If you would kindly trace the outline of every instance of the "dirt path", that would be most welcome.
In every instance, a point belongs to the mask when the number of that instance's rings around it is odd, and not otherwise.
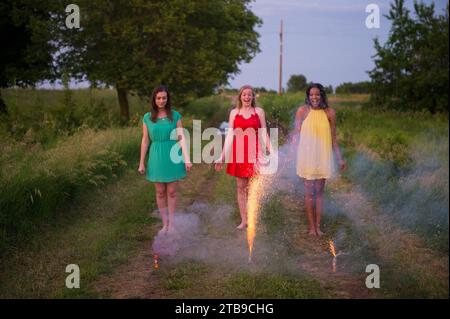
[[[154,203],[152,187],[133,171],[128,173],[117,182],[87,196],[67,214],[79,217],[46,232],[29,251],[17,250],[17,256],[2,264],[0,274],[3,297],[155,298],[387,298],[391,297],[442,298],[448,295],[448,255],[442,255],[427,247],[417,235],[398,228],[351,182],[342,178],[327,183],[327,203],[322,223],[326,234],[323,238],[312,238],[306,235],[302,185],[292,172],[282,171],[271,181],[261,211],[254,246],[252,262],[248,262],[248,246],[246,232],[234,229],[240,220],[235,197],[235,181],[223,172],[217,173],[209,165],[197,165],[186,180],[180,184],[180,211],[176,213],[177,233],[172,236],[156,236],[161,225],[157,211],[148,213]],[[69,263],[79,264],[82,270],[82,289],[75,291],[64,288],[65,266]],[[381,289],[367,289],[365,266],[375,263],[381,267]],[[332,257],[329,251],[329,240],[333,240],[337,250],[346,253],[338,257],[336,271],[332,271]],[[153,255],[156,250],[160,253],[158,270],[153,267]]]
[[[324,216],[322,222],[326,234],[321,237],[312,237],[307,235],[308,229],[304,207],[304,195],[302,185],[293,172],[293,167],[283,167],[278,173],[272,186],[278,190],[275,195],[280,206],[280,213],[285,223],[281,240],[289,247],[289,254],[295,256],[299,268],[318,280],[329,293],[331,298],[379,298],[380,294],[375,290],[368,289],[365,284],[366,275],[365,267],[357,255],[353,255],[350,250],[337,257],[335,270],[331,264],[333,260],[330,250],[330,240],[336,245],[336,252],[341,251],[335,239],[337,233],[334,228],[339,222],[333,220],[333,217]]]
[[[360,261],[351,256],[339,256],[337,271],[333,273],[331,265],[332,258],[328,249],[329,235],[319,239],[313,239],[306,235],[306,229],[301,192],[295,179],[280,175],[275,186],[285,191],[273,193],[277,203],[273,210],[271,206],[265,208],[265,214],[269,217],[261,217],[261,233],[255,241],[255,266],[245,268],[247,256],[246,237],[244,232],[240,233],[235,231],[236,211],[233,203],[214,203],[214,192],[221,187],[219,191],[223,192],[223,185],[218,185],[230,178],[216,174],[208,165],[202,165],[195,168],[189,178],[180,184],[180,191],[182,198],[179,205],[185,209],[179,213],[184,223],[190,225],[179,242],[176,256],[160,257],[160,269],[153,268],[153,255],[155,244],[160,240],[157,236],[153,241],[143,243],[140,251],[125,264],[116,269],[115,273],[103,277],[95,283],[95,291],[113,298],[168,298],[175,297],[188,298],[203,297],[210,298],[227,296],[216,287],[201,292],[186,281],[189,276],[189,268],[193,272],[200,272],[202,285],[210,285],[206,282],[215,282],[219,285],[223,284],[223,278],[232,278],[243,271],[252,274],[261,272],[282,273],[286,271],[303,273],[317,281],[328,298],[375,298],[380,296],[374,291],[367,289],[364,284],[366,275]],[[233,180],[227,184],[228,198],[234,198]],[[279,213],[283,226],[277,225],[278,221],[270,220]],[[182,283],[179,290],[170,288],[170,283],[177,286],[177,279]],[[195,264],[189,264],[193,259]],[[275,227],[276,231],[269,231]]]
[[[111,275],[103,276],[93,285],[92,289],[101,294],[106,295],[112,298],[160,298],[166,294],[158,276],[158,269],[155,269],[154,262],[153,240],[142,243],[141,247],[137,255],[133,256],[127,263],[121,266]],[[189,207],[199,200],[206,199],[208,194],[205,190],[211,190],[214,186],[215,179],[210,177],[212,172],[209,166],[204,165],[201,167],[196,167],[190,172],[189,179],[186,179],[179,184],[179,191],[181,195],[178,204],[179,207]],[[160,225],[154,225],[148,231],[156,234]],[[154,210],[152,216],[160,218],[157,210]]]

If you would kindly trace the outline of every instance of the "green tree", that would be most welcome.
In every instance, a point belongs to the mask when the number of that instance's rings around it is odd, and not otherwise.
[[[371,103],[378,106],[387,106],[402,110],[428,110],[432,112],[444,111],[448,112],[449,59],[449,9],[448,2],[445,13],[435,16],[434,4],[426,5],[422,3],[414,2],[415,17],[411,17],[409,10],[405,8],[403,0],[395,0],[387,17],[392,23],[388,41],[382,46],[376,38],[374,44],[377,52],[374,58],[375,68],[369,72],[373,85],[373,93],[371,97]]]
[[[339,94],[367,94],[371,93],[371,82],[367,81],[362,81],[364,82],[358,82],[354,83],[350,82],[345,82],[336,87],[336,93]]]
[[[154,86],[161,84],[167,85],[179,103],[189,97],[211,94],[215,87],[226,84],[229,76],[237,73],[239,63],[250,61],[259,50],[258,35],[253,28],[262,22],[251,12],[248,6],[249,0],[113,0],[78,0],[81,13],[81,28],[67,30],[63,24],[59,25],[61,42],[65,49],[58,58],[58,65],[66,70],[72,77],[89,80],[93,85],[100,83],[115,87],[118,94],[121,118],[125,122],[129,117],[128,96],[130,92],[149,97]]]
[[[305,76],[300,74],[301,75],[291,75],[291,76],[288,81],[287,86],[287,91],[290,92],[294,92],[303,91],[306,89],[307,85],[307,80]]]
[[[33,86],[38,82],[45,79],[55,79],[56,75],[53,63],[53,55],[57,49],[56,43],[51,41],[52,37],[50,30],[52,29],[51,12],[55,9],[55,5],[54,1],[48,0],[37,1],[17,0],[3,0],[0,4],[0,35],[5,47],[0,52],[0,89],[14,86]],[[7,107],[2,99],[0,90],[0,113],[7,113]]]

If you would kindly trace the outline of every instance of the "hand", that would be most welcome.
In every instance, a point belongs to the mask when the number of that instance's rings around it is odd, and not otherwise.
[[[223,166],[223,162],[222,158],[218,158],[220,159],[216,160],[215,165],[215,169],[218,173],[222,168]]]
[[[298,136],[294,135],[293,135],[290,140],[290,144],[294,146],[299,146],[297,145],[298,143]]]
[[[185,162],[185,168],[188,173],[191,169],[193,165],[191,165],[193,164],[189,162]]]
[[[341,171],[344,171],[346,168],[346,163],[345,161],[341,159],[339,162],[339,166]]]
[[[138,171],[142,176],[145,172],[145,166],[144,164],[140,164],[138,170]]]
[[[216,171],[220,171],[222,169],[223,165],[223,160],[221,156],[220,158],[215,161],[215,169]]]

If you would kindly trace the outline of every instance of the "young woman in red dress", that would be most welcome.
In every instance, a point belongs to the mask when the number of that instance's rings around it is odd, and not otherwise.
[[[256,106],[256,98],[252,86],[246,85],[240,89],[236,107],[230,112],[229,119],[229,126],[220,158],[216,162],[215,167],[216,171],[220,171],[225,160],[228,163],[226,173],[236,178],[237,194],[237,199],[241,218],[241,222],[236,229],[245,229],[247,226],[247,208],[249,184],[251,178],[258,174],[258,159],[260,158],[262,141],[268,146],[268,137],[266,131],[266,123],[264,110],[260,107]],[[261,136],[267,140],[260,141],[258,129],[263,129]],[[230,148],[232,142],[232,150]]]

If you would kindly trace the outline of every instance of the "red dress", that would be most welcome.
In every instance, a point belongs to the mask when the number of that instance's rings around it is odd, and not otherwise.
[[[235,117],[233,127],[234,132],[232,154],[232,161],[227,164],[227,174],[237,177],[249,178],[257,174],[257,165],[259,150],[259,145],[258,128],[261,128],[261,123],[259,117],[253,109],[254,113],[247,119],[238,113]]]

